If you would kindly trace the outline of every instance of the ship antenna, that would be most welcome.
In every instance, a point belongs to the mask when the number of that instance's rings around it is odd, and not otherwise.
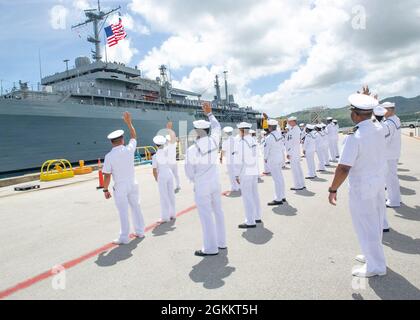
[[[97,10],[93,9],[84,10],[87,20],[71,27],[73,29],[92,23],[93,25],[93,36],[89,36],[87,40],[95,45],[95,49],[96,50],[92,51],[93,55],[93,59],[97,62],[101,61],[102,57],[100,51],[100,44],[101,42],[100,37],[100,33],[105,22],[99,27],[99,22],[106,19],[111,13],[121,10],[121,6],[106,12],[101,11],[100,0],[98,0],[98,6]]]

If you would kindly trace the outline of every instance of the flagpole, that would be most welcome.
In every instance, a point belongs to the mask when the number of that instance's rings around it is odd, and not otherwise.
[[[104,32],[104,38],[105,42],[104,47],[105,45],[105,59],[106,63],[108,63],[107,50],[107,46],[106,35]]]

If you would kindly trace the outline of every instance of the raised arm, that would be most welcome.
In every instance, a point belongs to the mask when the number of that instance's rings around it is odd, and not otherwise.
[[[127,125],[130,133],[130,138],[133,139],[137,139],[137,136],[136,131],[132,124],[132,117],[130,113],[128,112],[124,112],[123,117],[124,121]]]
[[[212,113],[212,108],[210,103],[208,102],[204,102],[202,109],[208,118],[210,122],[211,128],[211,136],[218,142],[216,143],[220,143],[221,132],[221,128],[220,124],[216,118]]]

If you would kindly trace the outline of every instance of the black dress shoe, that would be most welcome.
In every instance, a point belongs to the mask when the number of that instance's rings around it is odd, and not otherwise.
[[[326,172],[328,170],[317,170],[317,172]]]
[[[384,234],[385,233],[389,233],[390,231],[389,227],[388,229],[383,229]]]
[[[254,221],[258,224],[261,224],[262,222],[262,220],[256,220]]]
[[[304,179],[312,180],[316,178],[317,177],[307,177]]]
[[[219,250],[226,250],[229,248],[225,247],[218,247]]]
[[[289,190],[296,191],[301,191],[306,189],[306,187],[302,187],[304,188],[292,188]]]
[[[285,198],[281,200],[283,201],[281,202],[287,202],[286,198]]]
[[[238,226],[238,228],[243,229],[256,228],[256,225],[252,225],[242,224]]]
[[[202,257],[211,256],[215,256],[219,254],[217,253],[213,254],[209,254],[205,253],[200,250],[196,251],[195,250],[195,255],[198,256]]]
[[[283,201],[273,201],[267,204],[269,206],[275,206],[282,205],[283,203]]]

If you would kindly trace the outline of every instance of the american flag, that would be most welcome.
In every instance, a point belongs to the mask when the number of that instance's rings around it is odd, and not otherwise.
[[[107,37],[107,42],[109,47],[111,47],[115,45],[121,40],[122,40],[127,37],[127,35],[122,25],[122,21],[120,17],[119,20],[118,24],[112,24],[104,29]]]

